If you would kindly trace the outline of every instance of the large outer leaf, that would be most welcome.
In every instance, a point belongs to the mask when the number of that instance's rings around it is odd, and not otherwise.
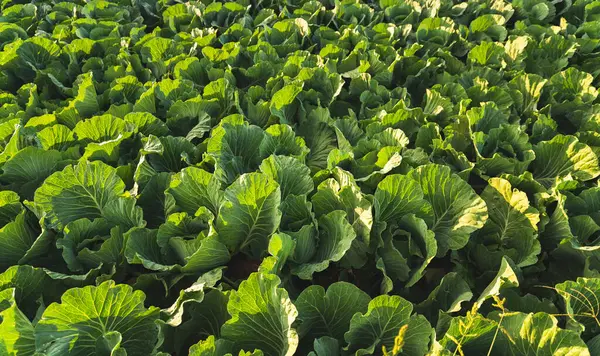
[[[429,343],[433,330],[428,321],[421,315],[412,315],[413,306],[410,302],[398,296],[381,295],[373,299],[369,304],[367,314],[358,313],[354,315],[351,321],[349,330],[345,335],[345,339],[348,343],[347,349],[357,355],[370,355],[381,350],[382,345],[390,350],[394,347],[394,338],[398,335],[398,330],[405,325],[409,325],[404,338],[404,345],[402,349],[402,355],[413,356],[420,356],[425,354],[429,348]]]
[[[208,270],[208,269],[226,264],[230,260],[230,255],[225,245],[212,236],[210,236],[199,241],[195,241],[192,243],[191,254],[185,258],[185,264],[181,270],[185,273],[195,273]]]
[[[565,303],[566,312],[572,320],[580,324],[584,327],[586,335],[597,335],[600,331],[600,325],[598,321],[600,318],[600,280],[595,278],[578,278],[577,281],[569,281],[556,285],[556,289],[559,295],[564,299]]]
[[[525,193],[513,188],[507,180],[500,178],[493,178],[489,180],[489,184],[484,190],[481,196],[488,206],[489,218],[483,228],[477,232],[477,238],[474,242],[472,257],[481,268],[491,270],[497,268],[501,260],[502,255],[508,255],[519,267],[527,266],[535,263],[540,252],[540,245],[537,239],[537,225],[539,221],[539,214],[537,210],[530,206],[528,198]]]
[[[33,246],[37,236],[30,223],[28,218],[29,216],[25,210],[15,218],[15,220],[3,226],[0,230],[0,268],[7,268],[14,264],[18,264],[20,260],[24,257],[32,246]]]
[[[444,337],[440,340],[440,344],[453,353],[458,355],[458,350],[462,350],[465,355],[484,355],[488,353],[498,326],[495,321],[488,319],[477,313],[468,312],[466,316],[461,316],[453,318],[450,322]],[[508,355],[509,349],[503,349]]]
[[[463,308],[461,304],[469,301],[474,296],[468,285],[460,275],[454,272],[451,272],[444,276],[437,287],[435,287],[426,300],[417,305],[415,309],[419,313],[427,316],[429,320],[435,320],[440,312],[450,313],[459,312]]]
[[[382,293],[386,293],[390,291],[394,288],[394,284],[401,280],[403,287],[411,287],[423,277],[426,268],[436,255],[437,249],[437,243],[435,239],[435,235],[427,226],[423,219],[418,218],[413,214],[409,214],[398,220],[390,222],[389,227],[387,223],[380,224],[379,229],[387,227],[383,234],[383,239],[382,243],[377,250],[377,256],[376,267],[382,271],[384,275],[382,283]]]
[[[188,165],[190,160],[194,160],[197,153],[197,148],[192,143],[181,137],[165,136],[159,138],[150,136],[146,142],[142,152],[147,155],[145,158],[151,169],[157,172],[178,172]],[[136,171],[136,175],[140,174]]]
[[[264,258],[259,269],[261,272],[277,274],[281,273],[287,261],[293,254],[297,240],[295,242],[290,235],[283,233],[276,233],[269,239],[268,252],[271,256]]]
[[[84,118],[90,117],[99,111],[99,105],[96,90],[94,84],[93,72],[88,72],[79,77],[76,83],[76,95],[62,111],[55,113],[59,122],[71,128],[75,127],[78,121]]]
[[[15,290],[11,288],[0,291],[0,352],[2,355],[21,356],[33,355],[35,351],[35,346],[34,329],[31,323],[28,319],[19,309],[14,299]]]
[[[169,248],[160,249],[157,239],[157,231],[147,229],[138,228],[130,230],[127,234],[127,243],[124,253],[127,259],[130,264],[141,264],[148,269],[158,271],[166,271],[196,274],[201,273],[222,265],[229,261],[230,255],[225,245],[219,241],[213,236],[206,237],[202,236],[192,240],[186,240],[179,238],[174,238],[170,240]],[[180,261],[176,261],[175,255],[178,255]]]
[[[105,219],[101,218],[91,220],[84,218],[70,222],[64,227],[62,237],[57,240],[56,244],[59,249],[62,249],[62,255],[69,269],[73,271],[79,271],[84,269],[78,257],[81,248],[85,249],[86,244],[85,242],[95,238],[101,237],[104,238],[109,235],[111,226]]]
[[[78,122],[73,131],[80,142],[103,142],[115,139],[126,131],[129,131],[125,121],[112,115],[108,115],[95,116],[89,119]]]
[[[302,86],[292,85],[287,85],[273,94],[271,101],[270,108],[271,113],[276,116],[280,119],[282,123],[287,124],[291,124],[291,121],[293,121],[293,116],[295,109],[293,104],[298,94],[302,92]]]
[[[147,136],[151,135],[160,136],[165,136],[168,134],[169,130],[165,124],[165,123],[153,115],[149,113],[141,112],[132,112],[125,115],[124,120],[132,124],[136,127],[136,130]]]
[[[373,223],[372,208],[372,204],[371,199],[361,192],[359,187],[350,173],[338,167],[331,170],[321,171],[320,174],[315,175],[314,181],[320,181],[329,175],[333,177],[324,180],[318,186],[317,192],[313,194],[311,200],[314,213],[317,217],[339,210],[346,212],[348,221],[353,227],[358,237],[368,243],[371,228]]]
[[[435,234],[438,244],[437,257],[444,256],[448,250],[454,250],[462,248],[467,244],[470,234],[483,226],[488,217],[486,204],[475,192],[472,187],[458,176],[452,173],[449,167],[435,164],[425,165],[410,172],[408,176],[418,181],[424,193],[424,197],[433,207],[434,215],[430,228]]]
[[[578,180],[585,181],[592,179],[600,175],[600,170],[598,158],[589,146],[583,143],[579,142],[577,138],[570,136],[557,135],[552,140],[542,142],[533,147],[537,158],[533,162],[530,169],[537,180],[547,187],[551,186],[556,178],[563,178],[569,174]]]
[[[258,166],[262,159],[260,152],[259,147],[265,135],[263,130],[256,126],[238,122],[234,122],[234,125],[228,122],[223,122],[220,126],[214,129],[207,145],[207,152],[216,160],[216,173],[225,183],[229,184],[235,180],[239,175],[254,171]]]
[[[340,348],[338,340],[327,336],[325,336],[314,340],[314,351],[309,354],[309,356],[339,356],[341,352],[341,348]]]
[[[63,151],[75,144],[75,140],[73,132],[66,126],[62,125],[53,125],[53,126],[45,128],[37,133],[37,136],[40,142],[41,147],[47,150],[58,150]]]
[[[209,208],[211,212],[216,215],[219,207],[222,193],[221,189],[221,185],[214,175],[195,167],[186,167],[178,173],[172,176],[170,184],[167,192],[172,195],[175,200],[176,205],[181,209],[189,214],[193,214],[202,206]]]
[[[509,86],[513,89],[510,93],[516,103],[517,108],[521,112],[527,112],[536,109],[543,87],[547,81],[547,80],[540,76],[535,74],[528,74],[524,73],[517,76],[510,81]]]
[[[490,320],[478,314],[469,313],[466,317],[453,318],[445,337],[441,340],[441,344],[448,350],[456,352],[459,348],[466,355],[484,354],[496,356],[526,356],[531,355],[574,356],[578,355],[585,356],[591,355],[585,344],[575,332],[559,328],[556,318],[545,313],[528,314],[522,313],[507,313],[501,314],[495,313]]]
[[[241,176],[230,186],[226,189],[224,199],[217,222],[216,229],[221,240],[233,251],[242,250],[249,248],[258,255],[267,248],[269,236],[277,229],[282,215],[279,210],[280,198],[280,190],[277,183],[264,174],[258,173],[249,173]]]
[[[44,270],[26,265],[12,266],[0,275],[0,290],[14,289],[14,299],[22,312],[32,318],[34,317],[39,307],[40,301],[48,302],[60,295],[63,290],[60,286],[52,282],[50,278]]]
[[[0,225],[3,226],[12,221],[21,213],[24,208],[20,201],[20,198],[18,194],[12,191],[5,190],[5,191],[0,192]]]
[[[195,305],[197,306],[204,301],[205,292],[211,291],[215,284],[221,280],[222,276],[222,268],[217,268],[202,275],[193,283],[188,287],[179,291],[178,297],[171,306],[161,311],[162,320],[168,325],[174,327],[181,325],[184,313],[190,306]]]
[[[260,152],[261,156],[266,157],[273,154],[276,155],[283,155],[296,157],[303,162],[309,151],[303,138],[295,136],[297,135],[290,126],[281,124],[279,125],[270,125],[265,131],[265,136],[260,145]]]
[[[280,282],[278,277],[272,274],[252,273],[248,279],[241,283],[239,289],[230,296],[228,310],[232,318],[224,324],[221,330],[223,338],[233,341],[235,350],[249,350],[260,349],[268,356],[290,356],[294,354],[298,344],[298,336],[292,325],[297,315],[297,310],[289,298],[286,290],[278,287]]]
[[[272,155],[263,161],[260,167],[261,172],[269,176],[279,184],[283,201],[288,195],[301,195],[311,193],[314,188],[312,179],[310,173],[310,169],[296,158],[287,156]]]
[[[564,238],[573,237],[569,224],[569,219],[565,205],[566,197],[559,192],[556,192],[552,195],[544,193],[538,195],[538,207],[543,213],[545,208],[547,210],[545,214],[540,216],[545,218],[540,226],[543,226],[543,231],[540,231],[539,241],[547,249],[554,249]]]
[[[61,168],[65,165],[59,166],[59,162],[63,156],[58,151],[52,150],[43,150],[33,147],[27,147],[18,152],[7,161],[3,167],[3,173],[0,177],[2,181],[7,182],[16,191],[22,196],[28,199],[32,198],[36,189],[40,186],[44,179],[51,175],[57,168]]]
[[[167,172],[162,172],[152,176],[144,186],[141,192],[138,193],[136,204],[143,210],[143,215],[147,223],[147,226],[151,228],[156,228],[166,222],[166,217],[173,208],[174,204],[172,200],[167,198],[164,191],[168,188],[171,177],[171,174]]]
[[[302,338],[307,337],[314,339],[324,336],[329,336],[343,342],[344,333],[348,330],[352,316],[358,312],[365,313],[371,298],[364,292],[354,285],[346,282],[337,282],[329,286],[326,293],[323,287],[314,285],[304,289],[295,302],[295,304],[298,309],[298,318],[301,322],[300,326],[298,330]]]
[[[333,149],[337,148],[336,142],[335,131],[325,123],[317,120],[312,120],[307,123],[298,127],[298,132],[303,137],[310,151],[306,159],[306,164],[314,172],[326,168],[328,155]]]
[[[145,295],[140,291],[133,291],[131,287],[126,285],[117,285],[112,281],[107,281],[97,287],[93,286],[71,289],[64,293],[61,299],[61,303],[53,303],[44,312],[41,319],[36,326],[36,343],[37,349],[44,352],[48,355],[86,355],[96,354],[97,346],[118,334],[121,338],[121,347],[127,351],[127,355],[134,355],[145,356],[151,354],[158,337],[158,328],[155,322],[158,318],[159,309],[152,307],[146,310],[144,303]]]
[[[328,268],[330,263],[339,261],[350,248],[353,240],[357,237],[352,227],[346,219],[346,213],[340,210],[336,210],[328,214],[322,216],[319,220],[319,231],[318,246],[311,260],[303,264],[294,267],[291,272],[303,279],[309,280],[315,272],[321,272]]]
[[[209,338],[213,335],[220,338],[220,330],[222,326],[230,317],[227,309],[228,297],[222,292],[218,290],[211,290],[205,294],[201,303],[186,303],[185,310],[183,316],[183,322],[176,327],[167,326],[163,332],[165,339],[165,344],[173,343],[173,353],[184,354],[187,347],[200,338]],[[220,340],[230,345],[231,342],[223,339]]]
[[[232,343],[226,340],[215,340],[214,335],[210,335],[206,340],[201,341],[194,345],[189,349],[189,356],[212,356],[227,355],[231,355]]]
[[[380,182],[374,195],[374,202],[375,218],[377,222],[386,221],[392,222],[400,219],[405,215],[413,213],[418,215],[427,217],[432,215],[432,207],[424,198],[423,192],[419,184],[419,182],[406,176],[398,175],[390,175]]]
[[[555,74],[551,77],[548,84],[553,90],[552,95],[554,100],[559,102],[579,100],[585,102],[592,102],[598,95],[598,91],[592,84],[594,79],[592,75],[574,67],[570,67],[563,71]]]
[[[491,355],[503,355],[536,356],[540,355],[565,356],[589,356],[590,354],[586,345],[575,331],[565,330],[558,327],[558,322],[555,317],[544,313],[529,314],[519,313],[509,313],[504,316],[500,325],[502,332],[498,340],[493,346]]]
[[[102,217],[105,207],[110,203],[118,199],[126,187],[115,169],[101,162],[97,161],[89,163],[84,161],[74,166],[68,166],[60,172],[56,172],[46,179],[42,185],[35,193],[34,201],[47,215],[54,224],[63,226],[72,221],[82,218],[92,219]]]
[[[483,291],[481,293],[475,304],[479,309],[485,301],[494,296],[498,296],[504,288],[505,289],[519,286],[519,280],[513,268],[513,264],[507,258],[503,258],[500,266],[496,275]]]

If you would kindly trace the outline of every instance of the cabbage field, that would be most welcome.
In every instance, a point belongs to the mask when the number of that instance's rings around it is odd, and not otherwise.
[[[0,355],[23,356],[239,356],[363,356],[600,356],[600,3],[596,0],[247,0],[235,2],[204,0],[1,0],[0,10]]]

